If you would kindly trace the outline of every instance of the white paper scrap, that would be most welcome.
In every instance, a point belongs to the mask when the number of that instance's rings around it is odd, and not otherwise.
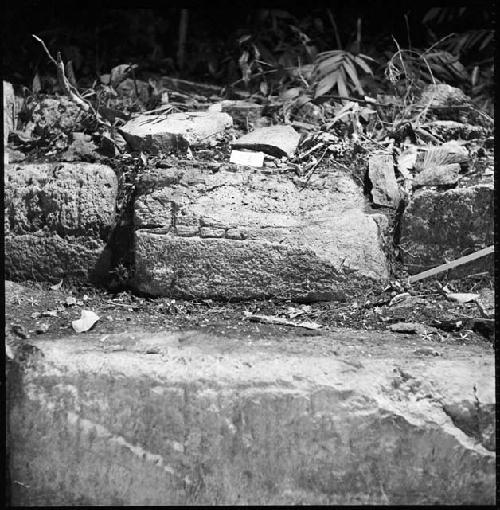
[[[230,163],[255,167],[262,167],[264,162],[264,152],[245,151],[231,150]]]

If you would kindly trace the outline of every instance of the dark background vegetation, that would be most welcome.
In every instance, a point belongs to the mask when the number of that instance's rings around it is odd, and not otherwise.
[[[61,51],[64,61],[71,60],[80,85],[91,86],[92,81],[118,64],[137,63],[140,70],[223,85],[236,82],[243,88],[259,87],[263,75],[272,89],[273,79],[280,79],[283,86],[283,74],[290,65],[313,63],[316,53],[339,49],[339,40],[343,50],[365,54],[384,64],[396,50],[394,37],[402,48],[423,51],[446,35],[450,36],[441,48],[458,57],[468,73],[465,83],[455,83],[471,94],[474,84],[478,93],[485,93],[485,81],[493,88],[493,35],[495,2],[451,2],[444,6],[427,1],[401,2],[302,2],[278,8],[257,7],[247,2],[219,3],[207,2],[187,7],[189,16],[186,33],[184,59],[178,57],[181,8],[164,1],[165,6],[145,9],[120,9],[105,7],[107,3],[68,2],[64,3],[51,0],[6,2],[3,8],[3,77],[18,84],[30,85],[35,75],[55,72],[40,46],[30,35],[35,33],[42,38],[52,52]],[[239,58],[248,49],[249,68],[247,78],[242,84],[242,67]],[[355,45],[361,26],[360,46]],[[332,16],[337,27],[337,35],[333,29]],[[437,11],[429,16],[430,9],[437,7]],[[252,59],[261,61],[252,66]],[[259,50],[257,57],[252,44]],[[477,90],[480,81],[484,88]]]

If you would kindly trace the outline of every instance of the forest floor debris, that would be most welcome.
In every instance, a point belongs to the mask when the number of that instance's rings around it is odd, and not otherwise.
[[[39,337],[48,332],[54,338],[63,337],[72,331],[71,322],[80,318],[83,308],[97,314],[100,318],[93,327],[94,332],[102,334],[118,333],[139,328],[151,330],[183,329],[193,327],[209,330],[216,327],[220,330],[241,333],[263,331],[265,335],[280,335],[292,329],[305,335],[316,334],[316,326],[321,324],[321,330],[326,331],[337,328],[348,328],[362,331],[382,331],[399,322],[419,323],[418,333],[401,333],[402,342],[409,335],[422,344],[431,341],[453,345],[494,343],[494,320],[482,317],[475,302],[460,304],[448,300],[440,282],[419,283],[408,289],[411,297],[418,297],[418,301],[399,302],[399,306],[390,305],[401,285],[398,281],[354,302],[325,301],[306,304],[294,303],[288,300],[257,300],[229,303],[219,302],[209,299],[191,301],[178,299],[141,297],[126,291],[112,293],[92,287],[78,288],[64,285],[53,291],[47,283],[26,282],[21,285],[6,281],[6,335],[11,336],[28,336],[37,332]],[[492,300],[491,280],[487,279],[480,281],[466,280],[447,283],[446,287],[452,289],[459,284],[461,290],[488,290]],[[76,305],[69,307],[63,305],[70,291],[77,301]],[[49,327],[44,333],[38,332],[42,323]],[[269,324],[260,323],[261,316],[267,316]],[[247,319],[255,315],[259,323]],[[306,329],[313,323],[315,328]]]

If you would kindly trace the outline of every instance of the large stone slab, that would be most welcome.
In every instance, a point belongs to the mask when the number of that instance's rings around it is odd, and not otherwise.
[[[304,345],[304,337],[288,337],[272,342],[254,342],[252,347],[242,338],[217,338],[198,332],[181,332],[152,335],[124,334],[107,336],[89,335],[8,346],[14,358],[7,361],[8,446],[12,504],[41,506],[204,505],[334,504],[449,505],[495,504],[495,378],[493,353],[458,346],[446,357],[420,357],[391,333],[371,333],[368,346],[392,342],[375,357],[360,359],[351,348],[339,355],[324,355],[324,348],[342,339],[353,344],[361,332],[337,331],[326,337],[315,337],[315,345],[298,355],[285,347]]]
[[[231,144],[234,149],[244,148],[256,151],[261,151],[277,157],[293,157],[300,141],[300,134],[295,131],[292,126],[284,125],[271,126],[259,128],[241,137]]]
[[[313,176],[306,187],[287,174],[271,174],[249,169],[241,172],[222,170],[214,174],[210,169],[192,166],[159,170],[144,179],[139,185],[135,208],[136,241],[135,245],[136,283],[139,290],[154,295],[243,299],[268,296],[304,297],[316,291],[348,290],[350,284],[360,278],[388,278],[387,260],[382,247],[381,232],[376,218],[364,212],[365,200],[359,187],[350,177],[333,171],[319,176]]]
[[[232,126],[232,117],[226,113],[197,111],[176,113],[165,116],[159,115],[140,115],[129,121],[121,128],[123,136],[134,150],[140,150],[153,153],[163,150],[167,151],[181,148],[206,146],[218,141],[224,136],[226,128]]]
[[[30,279],[43,280],[66,279],[83,281],[104,275],[111,256],[105,248],[107,239],[115,220],[115,206],[118,184],[114,171],[109,166],[86,163],[41,163],[34,164],[8,165],[5,172],[4,226],[5,232],[5,263],[6,276],[14,280]]]
[[[401,235],[400,244],[403,250],[404,261],[410,274],[415,274],[474,252],[482,248],[494,244],[494,188],[492,184],[483,184],[470,187],[444,191],[430,190],[422,190],[415,193],[404,212],[401,222]]]

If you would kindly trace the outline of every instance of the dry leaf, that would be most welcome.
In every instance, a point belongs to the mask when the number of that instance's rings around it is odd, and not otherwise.
[[[60,290],[61,287],[63,282],[63,280],[62,278],[60,282],[56,284],[51,286],[50,289],[55,291],[56,290]]]

